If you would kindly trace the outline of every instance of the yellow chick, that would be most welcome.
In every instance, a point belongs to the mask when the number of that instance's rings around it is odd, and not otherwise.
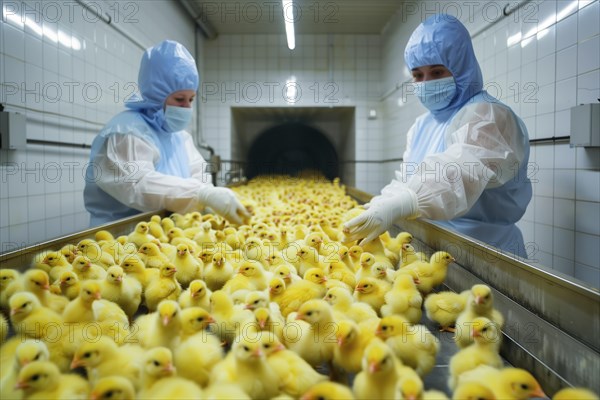
[[[361,302],[356,302],[349,291],[340,287],[334,287],[327,290],[324,300],[328,302],[332,307],[333,312],[337,319],[350,319],[357,323],[374,318],[378,318],[377,314],[373,308],[369,305]]]
[[[532,374],[523,369],[517,368],[508,368],[498,369],[485,365],[480,365],[479,367],[461,374],[458,383],[458,391],[464,383],[471,382],[476,382],[484,385],[492,391],[496,399],[517,400],[524,400],[532,398],[547,398],[540,385]]]
[[[256,399],[271,398],[279,394],[279,377],[267,362],[266,355],[261,342],[255,336],[251,339],[239,336],[233,344],[230,352],[223,360],[216,365],[213,370],[211,383],[224,382],[224,383],[231,382],[241,387],[251,398]],[[259,331],[258,335],[259,337],[263,334]]]
[[[328,380],[327,376],[320,374],[309,364],[297,354],[293,351],[287,350],[277,337],[271,333],[263,332],[258,338],[267,357],[267,362],[279,378],[279,387],[282,392],[296,399],[317,383]]]
[[[58,313],[62,312],[69,301],[67,298],[50,293],[50,286],[49,277],[47,273],[41,270],[31,269],[24,273],[23,278],[22,276],[23,282],[24,290],[34,294],[39,299],[42,306],[47,307]]]
[[[178,300],[180,307],[183,309],[190,307],[200,307],[206,310],[210,310],[210,298],[212,294],[212,290],[208,289],[206,283],[202,280],[198,279],[190,282],[189,287],[184,291],[183,291]]]
[[[326,271],[327,266],[322,257],[315,248],[309,246],[303,245],[296,252],[296,258],[290,258],[289,261],[297,268],[299,275],[304,276],[308,270],[313,268],[317,268],[322,271]],[[294,259],[298,261],[294,262]]]
[[[425,304],[426,315],[431,321],[436,322],[440,325],[440,331],[456,332],[452,325],[454,325],[458,316],[464,309],[471,290],[467,290],[460,293],[456,293],[448,291],[444,291],[432,294],[427,297]]]
[[[396,400],[449,400],[445,393],[434,390],[424,391],[422,380],[416,374],[403,377],[400,378],[396,385]]]
[[[79,347],[75,353],[71,365],[71,369],[82,367],[86,368],[87,377],[91,384],[97,384],[99,379],[111,376],[117,374],[122,377],[127,379],[135,387],[140,387],[141,365],[140,361],[144,354],[144,349],[135,345],[127,345],[120,347],[111,339],[106,336],[101,336],[92,341],[83,342]]]
[[[106,275],[106,270],[102,267],[98,265],[92,263],[90,259],[82,255],[76,257],[72,264],[73,268],[73,272],[75,272],[78,277],[79,281],[92,280],[101,280],[105,279]]]
[[[483,317],[480,317],[473,320],[471,327],[472,335],[474,339],[474,343],[456,353],[451,357],[449,365],[450,376],[448,382],[448,386],[452,391],[456,387],[460,375],[465,372],[474,369],[480,365],[488,365],[495,368],[502,368],[503,362],[498,352],[498,343],[500,340],[500,333],[496,325],[488,319]]]
[[[382,316],[387,316],[395,314],[399,314],[405,317],[409,322],[414,324],[420,322],[422,315],[422,304],[423,300],[421,294],[415,285],[413,277],[408,273],[402,273],[397,275],[391,288],[384,296],[385,303],[381,309]]]
[[[276,267],[272,269],[273,276],[281,278],[284,282],[287,287],[293,283],[301,281],[302,279],[297,273],[296,269],[293,265],[289,264],[281,264]]]
[[[423,325],[412,325],[403,317],[399,315],[393,315],[382,318],[376,331],[376,335],[384,341],[400,359],[404,364],[414,369],[420,376],[424,376],[432,370],[435,365],[435,359],[440,347],[439,340]]]
[[[453,393],[452,400],[496,400],[492,391],[486,386],[482,384],[475,382],[467,382],[461,384]],[[570,396],[569,398],[563,400],[573,400]]]
[[[163,347],[155,347],[147,352],[143,360],[142,379],[142,387],[138,394],[138,399],[177,399],[181,398],[190,399],[198,399],[203,398],[201,388],[192,381],[176,376],[176,370],[173,364],[173,359],[171,351],[167,348]]]
[[[158,304],[164,300],[178,300],[182,290],[180,285],[175,276],[177,269],[171,264],[165,264],[160,267],[160,274],[157,280],[150,281],[144,292],[145,303],[149,311],[155,311]]]
[[[142,290],[141,284],[133,278],[125,276],[123,269],[119,266],[113,266],[107,269],[106,279],[100,282],[101,286],[101,294],[102,298],[115,303],[119,305],[131,320],[137,311],[141,302]]]
[[[11,368],[2,369],[2,376],[0,379],[0,398],[5,399],[21,399],[23,396],[23,392],[14,387],[17,381],[18,375],[22,367],[33,361],[49,361],[49,351],[44,342],[29,339],[23,341],[19,339],[19,344],[16,349],[13,359],[13,364]]]
[[[159,268],[163,265],[171,263],[168,257],[162,253],[160,249],[156,243],[148,242],[140,246],[137,254],[144,263],[147,268]]]
[[[86,281],[81,284],[80,293],[78,297],[68,303],[62,314],[63,321],[69,323],[76,322],[90,322],[95,321],[92,307],[92,303],[97,300],[101,299],[101,287],[99,281]]]
[[[297,311],[302,304],[312,299],[319,299],[323,297],[327,289],[325,285],[327,281],[323,270],[316,268],[311,268],[306,273],[303,280],[293,284],[286,288],[275,301],[279,304],[282,315],[286,317],[292,312]]]
[[[350,287],[348,288],[354,288],[356,285],[356,281],[355,274],[341,261],[333,260],[329,265],[327,272],[327,277],[330,279],[335,279],[340,281],[344,283]]]
[[[65,296],[69,300],[73,300],[79,295],[81,284],[76,274],[72,271],[64,271],[61,275],[58,281],[53,284],[58,286],[63,296]]]
[[[426,258],[421,257],[421,253],[417,253],[414,247],[408,243],[404,243],[401,247],[399,254],[400,258],[399,267],[403,268],[415,262],[420,261],[429,262]]]
[[[31,267],[41,269],[48,273],[50,279],[55,280],[59,277],[62,272],[73,270],[71,264],[75,257],[70,261],[59,251],[54,252],[48,252],[44,257],[41,262]]]
[[[170,240],[166,235],[161,223],[163,221],[159,215],[153,215],[148,223],[148,232],[150,235],[164,243],[168,242]]]
[[[4,316],[5,315],[0,314],[0,345],[4,343],[6,340],[8,336],[9,329],[8,322]]]
[[[363,248],[357,245],[356,245],[349,247],[349,256],[353,266],[354,271],[356,272],[359,270],[360,266],[360,259],[364,251]]]
[[[146,221],[142,221],[137,224],[133,232],[130,233],[127,237],[128,242],[135,244],[137,248],[141,248],[145,244],[155,238],[149,234],[149,225]]]
[[[34,361],[24,366],[19,373],[15,388],[21,389],[24,394],[24,398],[31,399],[57,399],[80,398],[87,398],[89,390],[89,385],[87,381],[78,375],[70,374],[61,374],[57,366],[51,362],[47,361]]]
[[[413,239],[413,235],[408,232],[401,232],[397,234],[394,238],[391,237],[388,231],[385,231],[380,237],[381,241],[385,248],[391,252],[398,254],[401,250],[402,245],[405,244],[411,243]]]
[[[191,281],[202,278],[202,262],[197,258],[192,255],[188,246],[188,245],[182,243],[177,246],[177,252],[173,263],[177,269],[176,278],[184,288],[188,287]]]
[[[231,294],[241,289],[252,290],[263,290],[267,288],[271,275],[265,271],[260,263],[250,260],[248,260],[243,262],[235,276],[224,285],[223,290],[224,291]]]
[[[269,332],[275,335],[280,341],[284,341],[284,331],[285,321],[280,313],[275,314],[268,308],[264,307],[254,308],[253,312],[255,320],[256,325],[258,326],[257,330]]]
[[[346,386],[338,383],[326,381],[325,382],[321,382],[313,386],[300,397],[301,400],[354,400],[354,395],[350,389]]]
[[[5,310],[9,308],[8,304],[10,296],[18,291],[23,291],[23,286],[22,281],[20,277],[20,272],[16,270],[6,268],[8,269],[0,269],[0,308]]]
[[[11,324],[17,335],[37,339],[43,338],[44,334],[48,333],[46,327],[53,326],[60,328],[64,322],[59,314],[48,308],[41,305],[40,301],[34,294],[27,292],[16,292],[9,300]]]
[[[580,400],[599,400],[599,396],[597,394],[586,388],[576,387],[570,388],[564,388],[558,391],[552,398],[552,400],[571,400],[575,399]]]
[[[177,247],[169,243],[164,243],[157,239],[152,239],[149,243],[155,244],[163,255],[171,262],[175,260],[177,253]],[[189,253],[194,254],[197,249],[188,244],[188,246],[190,249]]]
[[[471,332],[469,327],[473,320],[478,317],[485,317],[497,324],[501,330],[504,323],[504,319],[501,313],[493,308],[493,294],[488,285],[478,284],[472,287],[467,302],[465,310],[459,315],[456,321],[456,331],[454,337],[455,342],[459,348],[463,348],[473,343],[473,339],[470,334]]]
[[[135,321],[137,336],[140,345],[145,348],[150,348],[159,346],[173,348],[178,344],[182,324],[181,315],[181,310],[177,302],[172,300],[164,300],[159,303],[156,311],[139,317]]]
[[[211,256],[211,263],[205,264],[204,279],[208,288],[213,291],[222,289],[226,282],[232,278],[235,272],[234,266],[232,264],[220,251]]]
[[[349,373],[358,373],[362,368],[362,358],[364,351],[367,346],[375,336],[375,330],[373,326],[373,322],[367,321],[358,324],[350,320],[342,320],[337,323],[337,330],[335,333],[336,342],[337,346],[334,347],[334,355],[333,362],[335,366]]]
[[[330,363],[333,359],[333,355],[335,344],[331,339],[332,335],[335,335],[336,324],[333,318],[333,313],[330,305],[323,300],[310,300],[301,305],[297,312],[296,319],[306,322],[306,324],[296,322],[286,324],[284,339],[288,348],[296,353],[313,366],[318,366],[325,362]]]
[[[208,386],[204,391],[204,399],[211,399],[234,400],[251,400],[247,393],[238,385],[230,383],[220,382],[222,383],[215,383]]]
[[[149,284],[154,281],[158,279],[160,275],[160,270],[153,268],[146,268],[144,262],[136,255],[129,255],[124,258],[120,265],[124,272],[130,277],[137,280],[141,284],[144,292]]]
[[[219,339],[205,330],[208,325],[215,321],[206,310],[196,307],[191,307],[181,311],[182,318],[182,335],[180,344],[174,350],[173,354],[176,366],[179,376],[193,381],[202,387],[207,387],[213,367],[224,358],[224,353]]]
[[[92,388],[89,397],[90,400],[130,400],[136,398],[135,389],[132,383],[127,379],[121,376],[114,375],[99,379]]]
[[[415,270],[417,273],[420,281],[417,287],[422,294],[428,294],[437,286],[442,284],[445,279],[448,266],[456,260],[449,253],[442,251],[438,251],[432,255],[429,262],[419,261],[414,262],[411,264],[402,268],[403,270],[408,269]]]
[[[202,248],[208,246],[213,245],[218,242],[214,231],[210,222],[206,221],[201,223],[199,228],[194,235],[192,235],[193,240]]]
[[[242,310],[234,308],[233,302],[226,292],[221,290],[213,292],[210,300],[211,308],[210,313],[215,320],[215,324],[211,326],[211,330],[219,337],[221,341],[231,344],[240,330],[244,328],[246,324],[251,323],[253,319],[253,314],[248,310]]]
[[[359,279],[355,288],[354,296],[357,301],[363,302],[371,306],[379,315],[381,307],[385,304],[385,294],[391,289],[391,285],[387,282],[367,277],[365,278]]]
[[[367,277],[373,277],[372,268],[375,263],[375,256],[372,254],[367,252],[363,252],[360,257],[360,261],[358,265],[358,268],[355,273],[356,281],[360,280]]]
[[[78,242],[77,247],[77,254],[87,257],[91,262],[100,266],[105,269],[111,266],[116,264],[114,257],[109,253],[103,251],[98,243],[90,239],[85,239]]]
[[[401,373],[404,369],[399,361],[393,353],[391,349],[379,340],[375,339],[365,348],[362,360],[362,371],[356,375],[353,384],[353,391],[356,399],[395,399],[395,389]]]

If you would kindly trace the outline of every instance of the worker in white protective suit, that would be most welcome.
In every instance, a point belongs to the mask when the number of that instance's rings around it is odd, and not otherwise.
[[[522,234],[515,224],[523,215],[532,195],[531,183],[527,177],[529,146],[527,130],[520,118],[507,106],[484,91],[482,74],[474,52],[468,31],[460,21],[450,15],[436,15],[422,22],[412,34],[405,49],[405,60],[413,75],[414,92],[429,111],[418,118],[407,134],[407,145],[402,164],[394,180],[366,205],[367,211],[343,225],[349,241],[365,238],[365,242],[373,240],[398,221],[420,217],[435,220],[439,224],[487,243],[507,252],[527,258]]]
[[[91,227],[146,211],[165,210],[184,213],[208,207],[232,222],[239,224],[249,215],[230,189],[213,186],[210,175],[204,171],[206,162],[197,150],[190,134],[185,131],[192,118],[192,105],[199,83],[199,77],[194,59],[185,47],[179,43],[168,40],[144,51],[138,77],[139,91],[124,103],[128,109],[118,114],[102,129],[93,142],[91,150],[90,163],[86,171],[86,185],[84,191],[85,206],[91,215]]]

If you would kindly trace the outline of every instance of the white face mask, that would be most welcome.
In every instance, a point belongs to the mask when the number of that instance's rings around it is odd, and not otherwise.
[[[174,106],[167,105],[164,113],[165,117],[165,127],[167,130],[172,132],[179,131],[186,129],[190,122],[192,118],[192,108],[189,108]]]
[[[420,100],[425,107],[432,111],[436,111],[441,110],[448,106],[456,94],[456,86],[454,77],[447,77],[441,79],[419,82],[415,83],[415,91]]]

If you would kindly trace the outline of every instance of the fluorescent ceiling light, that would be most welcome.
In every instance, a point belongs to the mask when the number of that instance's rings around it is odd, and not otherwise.
[[[282,0],[283,16],[284,16],[285,26],[288,48],[292,51],[295,47],[295,41],[294,22],[295,18],[294,11],[293,0]]]

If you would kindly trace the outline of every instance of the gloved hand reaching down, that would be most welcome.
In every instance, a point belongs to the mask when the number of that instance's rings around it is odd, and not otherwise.
[[[240,202],[237,198],[235,194],[231,189],[220,187],[205,187],[198,195],[199,200],[205,207],[209,207],[215,212],[235,224],[242,225],[246,219],[250,218],[250,214]]]

